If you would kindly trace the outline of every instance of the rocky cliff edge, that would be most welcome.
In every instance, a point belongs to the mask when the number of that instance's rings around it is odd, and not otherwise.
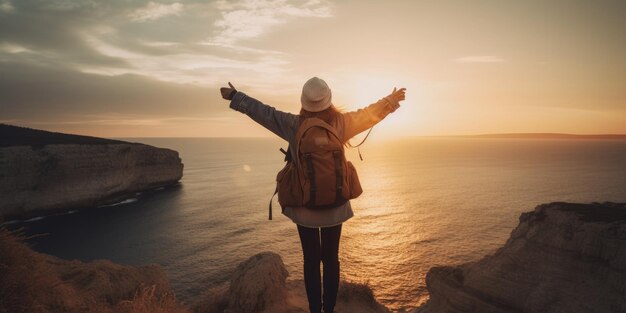
[[[90,262],[68,261],[33,251],[14,235],[0,228],[0,312],[57,313],[83,312],[106,313],[186,313],[190,312],[207,313],[307,313],[309,309],[302,280],[289,281],[287,271],[280,256],[271,252],[257,254],[239,264],[226,284],[208,290],[205,294],[198,297],[195,303],[184,305],[177,301],[171,289],[164,271],[158,265],[136,266],[124,266],[104,260]],[[367,313],[384,313],[389,311],[376,301],[369,286],[341,281],[337,308],[338,312]]]
[[[505,245],[493,254],[475,262],[452,267],[448,266],[431,268],[426,277],[430,300],[418,311],[424,313],[452,313],[471,312],[494,313],[531,312],[543,313],[578,312],[626,312],[626,204],[605,203],[583,204],[561,203],[551,203],[538,206],[535,210],[521,215],[519,225],[514,229]]]
[[[106,260],[99,260],[87,263],[76,261],[69,261],[33,251],[19,238],[5,230],[0,229],[0,313],[52,313],[87,312],[110,313],[184,313],[188,310],[178,303],[171,289],[164,271],[158,265],[149,265],[136,267],[119,265]]]
[[[137,192],[153,188],[177,183],[183,176],[183,165],[177,151],[154,147],[147,145],[100,138],[54,133],[6,125],[0,125],[0,176],[0,218],[26,217],[46,214],[56,211],[67,211],[80,208],[91,207],[118,201]]]
[[[239,264],[230,280],[227,284],[210,289],[194,303],[191,306],[196,313],[309,313],[305,288],[302,280],[287,280],[288,274],[280,255],[270,252],[265,252],[256,255]],[[377,301],[372,291],[367,285],[341,281],[339,288],[336,308],[337,312],[370,313],[386,313],[391,312]]]

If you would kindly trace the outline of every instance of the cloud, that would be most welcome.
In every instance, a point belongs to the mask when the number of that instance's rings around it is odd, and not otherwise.
[[[118,67],[106,66],[80,66],[81,71],[109,76],[127,74],[134,74],[148,76],[163,81],[201,85],[209,85],[221,82],[221,78],[227,74],[233,75],[237,73],[254,72],[268,76],[281,74],[284,70],[283,66],[289,64],[278,55],[274,54],[264,55],[246,60],[240,60],[203,53],[199,51],[183,51],[169,54],[165,57],[160,55],[150,55],[126,49],[109,43],[95,36],[87,36],[86,40],[92,48],[105,56],[123,59],[129,66]]]
[[[0,12],[3,12],[8,13],[13,11],[14,9],[14,7],[10,1],[6,0],[0,0]]]
[[[0,74],[0,119],[11,121],[33,120],[61,122],[74,120],[74,114],[92,114],[89,120],[95,123],[108,123],[118,119],[127,124],[150,124],[166,115],[174,117],[203,115],[214,116],[227,111],[227,106],[216,107],[219,94],[215,86],[231,79],[245,79],[245,86],[233,81],[239,87],[251,92],[257,90],[277,90],[273,95],[283,93],[292,80],[290,57],[286,52],[262,49],[249,42],[243,45],[240,41],[252,34],[261,35],[269,33],[273,27],[295,23],[297,18],[331,16],[330,6],[325,2],[292,0],[217,2],[204,3],[195,1],[166,4],[145,1],[137,2],[122,0],[95,1],[89,0],[0,0]],[[236,26],[235,15],[244,18],[241,27]],[[108,118],[105,114],[116,112],[125,115]]]
[[[241,40],[255,38],[265,33],[274,26],[286,23],[289,19],[301,17],[308,18],[325,18],[332,17],[332,9],[328,3],[320,1],[299,1],[277,0],[251,0],[229,1],[222,0],[217,2],[217,6],[221,13],[221,18],[213,23],[216,28],[214,36],[206,42],[221,45],[230,45]]]
[[[32,125],[83,125],[87,124],[105,126],[156,126],[170,124],[197,122],[211,123],[228,121],[231,118],[222,116],[212,117],[172,117],[152,116],[149,114],[127,114],[103,113],[101,114],[85,114],[71,115],[69,120],[52,120],[48,121],[44,119],[26,121],[17,119],[11,120],[0,120],[0,123],[11,124],[17,124],[27,122]]]
[[[12,54],[26,52],[32,52],[31,50],[20,45],[13,44],[7,43],[0,43],[0,51],[5,52]]]
[[[1,13],[0,22],[0,60],[8,60],[23,61],[28,58],[32,63],[61,64],[67,67],[72,67],[78,64],[122,65],[125,61],[118,59],[112,59],[98,53],[86,45],[81,36],[82,31],[92,31],[96,28],[101,26],[105,20],[115,20],[111,17],[117,16],[122,9],[108,2],[96,3],[89,1],[69,1],[51,0],[47,1],[22,0],[13,3],[14,7],[9,13]]]
[[[501,63],[505,62],[505,60],[499,57],[495,56],[484,55],[482,56],[467,56],[461,57],[454,59],[455,62],[460,63]]]
[[[0,117],[4,119],[44,119],[72,114],[99,115],[112,112],[123,115],[139,114],[143,116],[158,115],[166,115],[170,117],[191,116],[201,116],[210,111],[213,115],[227,111],[228,107],[219,102],[218,89],[209,89],[196,86],[163,82],[137,75],[104,76],[77,72],[60,66],[46,66],[12,62],[0,62],[0,73],[11,73],[11,75],[0,75]]]
[[[149,2],[147,6],[136,10],[129,15],[132,20],[138,22],[143,22],[156,20],[168,16],[175,15],[179,15],[183,9],[183,5],[181,3],[163,4],[153,2]]]
[[[222,20],[222,11],[217,10],[218,7],[229,12],[243,10],[249,14],[255,10],[268,11],[272,5],[277,8],[277,13],[262,13],[283,23],[282,16],[306,16],[325,15],[323,6],[315,2],[298,4],[292,1],[255,1],[207,3],[183,3],[160,4],[153,2],[140,4],[118,0],[100,2],[76,0],[49,0],[43,3],[37,0],[21,0],[12,6],[9,13],[0,12],[0,61],[59,67],[89,73],[109,76],[135,74],[170,82],[209,85],[216,83],[226,76],[258,77],[261,72],[265,80],[288,71],[288,56],[282,52],[226,43],[206,43],[216,27],[212,22]],[[0,4],[7,6],[12,2],[0,0]],[[255,80],[251,79],[250,84],[255,85]]]

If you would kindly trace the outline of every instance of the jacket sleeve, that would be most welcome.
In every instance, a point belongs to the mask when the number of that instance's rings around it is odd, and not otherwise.
[[[280,111],[253,98],[248,96],[245,93],[237,91],[233,97],[230,104],[230,108],[247,115],[256,122],[280,137],[288,141],[297,123],[298,119],[297,115]]]
[[[390,113],[395,111],[400,106],[399,102],[395,101],[388,97],[386,97],[364,108],[351,112],[343,113],[344,121],[344,141],[346,141],[358,134],[372,127],[385,118]]]

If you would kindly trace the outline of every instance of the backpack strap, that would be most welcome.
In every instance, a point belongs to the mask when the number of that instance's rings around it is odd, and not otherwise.
[[[290,147],[289,145],[286,151],[281,147],[279,150],[285,155],[284,160],[284,161],[288,163],[292,162],[292,157],[290,151]],[[272,206],[273,198],[277,195],[278,191],[278,183],[277,181],[275,190],[269,202],[269,220],[272,220]]]
[[[316,193],[317,186],[316,185],[315,177],[315,173],[312,161],[311,154],[307,152],[304,156],[306,162],[307,174],[309,178],[311,183],[310,190],[310,205],[315,205]]]
[[[336,202],[338,203],[343,200],[342,194],[343,184],[343,172],[342,161],[341,152],[339,151],[333,151],[333,155],[335,162],[336,180],[337,184],[336,185]]]
[[[278,183],[277,181],[275,191],[270,199],[269,206],[269,215],[268,220],[272,220],[272,203],[273,199],[276,195],[278,192]]]
[[[360,151],[360,146],[366,141],[370,134],[373,129],[374,126],[372,126],[369,130],[364,138],[360,143],[356,145],[352,145],[349,141],[349,139],[346,143],[348,147],[353,148],[357,148],[360,160],[363,161],[363,158]]]
[[[290,151],[290,147],[289,145],[286,151],[281,147],[279,150],[285,155],[284,160],[284,161],[288,163],[292,161],[292,157]]]

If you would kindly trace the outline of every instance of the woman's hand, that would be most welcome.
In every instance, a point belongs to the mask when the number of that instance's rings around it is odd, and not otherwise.
[[[390,95],[388,97],[392,100],[398,102],[405,100],[405,94],[406,88],[401,88],[397,90],[394,86],[394,89]]]
[[[228,83],[229,87],[221,87],[220,90],[221,94],[223,99],[228,100],[232,100],[232,99],[234,95],[237,91],[233,85],[229,82]]]

